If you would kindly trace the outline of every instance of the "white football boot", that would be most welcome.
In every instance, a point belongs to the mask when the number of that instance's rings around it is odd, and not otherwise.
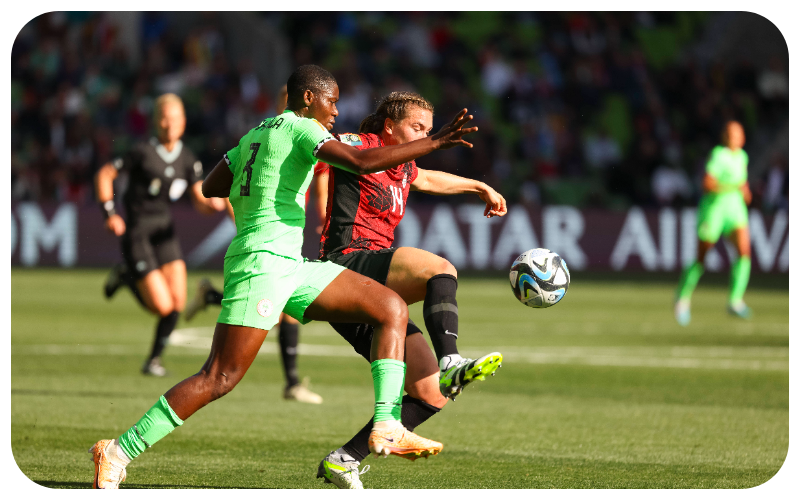
[[[367,472],[371,466],[367,465],[359,472],[360,462],[346,454],[337,453],[337,451],[332,451],[320,462],[316,478],[323,478],[325,483],[329,483],[333,484],[340,489],[364,489],[360,476]]]
[[[284,391],[284,399],[289,400],[293,400],[304,403],[313,404],[322,404],[323,399],[319,394],[315,393],[309,389],[309,378],[305,377],[302,383],[287,387]]]

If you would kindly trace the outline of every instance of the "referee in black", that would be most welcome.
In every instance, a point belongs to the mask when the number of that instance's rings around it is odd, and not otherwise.
[[[128,285],[142,305],[159,318],[150,355],[141,370],[145,374],[163,377],[167,373],[161,362],[161,355],[186,301],[186,267],[170,213],[169,203],[178,199],[188,190],[195,208],[198,212],[209,215],[227,209],[226,198],[204,198],[201,192],[203,176],[202,166],[190,149],[181,141],[186,123],[184,107],[181,98],[174,94],[164,94],[155,101],[153,118],[157,136],[136,144],[124,155],[102,166],[94,177],[97,197],[106,217],[105,228],[120,238],[124,263],[113,267],[105,285],[105,294],[109,299],[123,283]],[[122,169],[129,173],[129,186],[122,199],[127,221],[118,214],[114,203],[113,181]]]

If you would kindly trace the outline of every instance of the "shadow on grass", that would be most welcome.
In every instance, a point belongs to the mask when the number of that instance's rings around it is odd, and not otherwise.
[[[71,391],[57,390],[39,390],[17,389],[11,389],[11,395],[36,396],[82,397],[93,398],[106,398],[119,399],[121,394],[114,392]]]
[[[242,489],[229,486],[190,485],[164,484],[155,486],[151,485],[133,484],[124,483],[123,489]],[[92,483],[80,481],[73,482],[61,481],[34,481],[35,483],[48,488],[57,489],[92,489]]]

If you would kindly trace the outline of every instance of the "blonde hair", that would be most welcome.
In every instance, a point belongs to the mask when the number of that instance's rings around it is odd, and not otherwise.
[[[167,93],[160,96],[155,100],[153,110],[153,119],[155,124],[158,125],[161,119],[162,115],[162,110],[165,105],[173,103],[180,105],[181,109],[185,113],[184,105],[180,97],[173,93]]]
[[[361,123],[359,129],[359,133],[369,133],[380,134],[383,130],[386,118],[391,118],[395,123],[405,118],[410,107],[416,106],[429,111],[433,114],[434,108],[432,104],[419,94],[413,92],[403,91],[397,91],[384,96],[379,102],[376,111],[365,118]]]

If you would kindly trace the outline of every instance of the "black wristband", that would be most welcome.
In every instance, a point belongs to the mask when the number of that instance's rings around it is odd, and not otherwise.
[[[100,204],[103,211],[106,219],[110,218],[112,216],[117,214],[115,209],[115,205],[113,200],[109,200]]]

